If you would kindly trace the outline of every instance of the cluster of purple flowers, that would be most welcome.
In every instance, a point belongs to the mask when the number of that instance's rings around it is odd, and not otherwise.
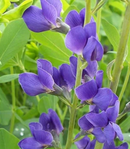
[[[66,47],[72,51],[73,53],[81,56],[82,63],[87,62],[87,67],[83,69],[82,74],[81,85],[75,88],[75,93],[80,100],[82,104],[86,103],[90,105],[90,112],[86,114],[79,119],[78,123],[83,133],[80,133],[75,137],[78,138],[83,134],[91,134],[95,136],[94,140],[90,141],[89,137],[86,135],[80,140],[75,143],[78,149],[94,149],[96,141],[104,144],[103,149],[128,149],[127,143],[123,143],[123,144],[115,148],[114,140],[117,136],[123,142],[123,136],[120,127],[116,124],[116,120],[118,116],[119,112],[119,104],[118,97],[108,88],[102,88],[103,72],[104,71],[98,70],[98,65],[97,61],[101,61],[103,54],[103,48],[98,39],[96,32],[96,24],[92,18],[89,23],[84,26],[85,10],[86,9],[82,9],[79,14],[75,11],[71,11],[66,18],[65,22],[70,26],[70,31],[67,33],[65,41]],[[68,93],[74,88],[75,84],[77,68],[77,56],[70,56],[70,65],[66,64],[62,64],[58,69],[52,66],[52,64],[48,61],[40,58],[37,62],[38,75],[31,73],[24,73],[19,75],[19,81],[23,89],[28,95],[33,96],[43,93],[47,93],[66,97],[66,92]],[[40,118],[40,123],[32,123],[29,125],[33,137],[22,140],[18,145],[23,149],[30,149],[35,146],[36,149],[45,147],[53,145],[55,141],[53,131],[58,135],[63,129],[63,128],[57,115],[53,110],[49,110],[49,114],[42,114]],[[35,32],[39,32],[49,30],[54,28],[58,28],[57,20],[60,19],[60,14],[62,6],[60,0],[41,0],[42,9],[32,6],[25,11],[23,15],[23,18],[29,29]]]
[[[29,124],[30,129],[32,136],[33,137],[26,138],[19,142],[19,147],[22,149],[43,149],[43,148],[55,146],[56,148],[59,144],[59,134],[62,132],[63,128],[63,127],[58,116],[57,115],[52,109],[49,109],[48,112],[48,114],[44,113],[42,113],[40,117],[39,122],[33,122]]]

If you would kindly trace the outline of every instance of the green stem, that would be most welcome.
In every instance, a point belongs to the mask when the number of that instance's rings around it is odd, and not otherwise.
[[[110,87],[113,91],[115,94],[116,92],[119,81],[120,76],[123,65],[123,63],[126,51],[127,44],[130,32],[130,3],[129,3],[126,9],[126,10],[123,23],[121,35],[120,41],[118,49],[116,58],[115,63],[114,69],[113,72],[113,77]]]
[[[98,37],[100,37],[99,30],[100,32],[101,20],[101,8],[100,8],[97,13],[97,31]]]
[[[12,115],[10,127],[10,132],[13,133],[15,121],[15,113],[16,107],[15,94],[15,82],[13,79],[11,82],[12,98],[12,104],[13,108],[12,106],[12,112],[13,114]],[[11,74],[14,74],[14,71],[12,66],[10,69]]]
[[[74,1],[76,0],[71,0],[70,2],[70,6]]]
[[[67,140],[66,149],[70,149],[73,142],[73,132],[75,123],[76,115],[77,110],[75,109],[77,109],[78,99],[76,95],[77,94],[74,94],[72,108],[71,106],[70,113],[70,117],[69,126]],[[82,70],[81,68],[82,64],[81,59],[80,61],[80,56],[78,56],[77,72],[76,77],[76,81],[75,88],[79,86],[81,84]]]
[[[127,72],[123,86],[119,96],[119,101],[121,102],[123,95],[127,86],[128,80],[129,82],[130,70],[130,64],[128,64],[128,68]]]
[[[84,25],[85,25],[90,22],[91,16],[91,0],[86,0],[86,9],[85,20]]]
[[[96,142],[95,149],[102,149],[103,148],[103,144],[98,142],[97,140]]]
[[[38,95],[36,97],[38,103],[40,101],[40,97]]]

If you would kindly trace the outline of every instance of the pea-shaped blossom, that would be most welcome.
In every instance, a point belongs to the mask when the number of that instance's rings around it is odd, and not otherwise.
[[[84,26],[86,27],[78,26],[74,27],[68,32],[66,36],[65,43],[66,47],[72,51],[73,52],[79,55],[83,54],[84,59],[89,63],[90,61],[94,61],[95,60],[100,61],[102,59],[103,53],[103,48],[99,41],[98,41],[96,33],[96,24],[95,22],[91,22],[86,25]]]
[[[23,73],[19,75],[19,82],[25,92],[26,93],[31,96],[33,96],[43,93],[47,92],[51,92],[54,91],[53,85],[54,87],[54,81],[52,76],[53,70],[53,68],[50,62],[46,60],[39,59],[37,62],[38,74],[39,75],[37,75],[33,73]]]
[[[49,109],[48,114],[44,113],[41,114],[39,121],[42,125],[43,126],[43,130],[51,132],[55,132],[58,136],[60,133],[61,131],[62,133],[63,127],[58,116],[55,111],[54,111],[51,109]]]
[[[19,75],[19,82],[23,89],[25,93],[26,93],[31,96],[34,96],[43,93],[52,93],[58,95],[62,95],[62,87],[64,86],[69,91],[72,89],[75,84],[75,79],[72,73],[70,66],[67,64],[62,64],[59,69],[59,71],[57,68],[53,67],[51,63],[49,61],[42,59],[38,59],[37,61],[38,75],[37,75],[33,73],[23,73]],[[57,89],[56,85],[60,86]]]
[[[97,140],[102,143],[106,143],[111,144],[117,135],[121,141],[123,140],[123,136],[120,128],[116,123],[116,119],[118,115],[119,111],[119,102],[117,99],[114,106],[110,107],[105,111],[103,111],[100,113],[96,113],[92,112],[88,113],[79,119],[79,124],[80,128],[86,131],[88,131],[95,135],[96,139]]]
[[[40,117],[39,123],[37,122],[33,122],[29,124],[30,129],[32,136],[33,137],[26,138],[20,141],[19,143],[19,147],[22,149],[40,149],[45,148],[49,146],[53,146],[53,142],[55,142],[55,138],[53,137],[54,133],[56,133],[58,137],[59,133],[63,130],[63,127],[58,116],[55,111],[54,111],[51,109],[49,109],[49,113],[47,114],[43,113]],[[53,130],[53,135],[52,133]]]
[[[101,88],[102,86],[103,71],[98,71],[96,75],[96,79],[91,79],[90,81],[86,82],[75,89],[76,94],[77,96],[81,101],[82,102],[86,101],[92,104],[94,104],[101,110],[106,110],[111,103],[113,99],[114,102],[116,98],[116,97],[110,89],[106,88]]]
[[[74,87],[75,83],[75,77],[73,75],[70,65],[66,64],[62,64],[59,68],[60,69],[58,69],[54,67],[53,66],[53,70],[54,74],[53,72],[54,75],[53,76],[54,80],[58,86],[60,86],[62,89],[64,87],[69,91]]]
[[[90,141],[90,139],[86,136],[84,137],[80,140],[75,142],[75,146],[76,145],[78,149],[94,149],[96,141],[97,140]],[[78,136],[77,134],[76,139]]]
[[[30,6],[23,14],[23,16],[22,16],[25,22],[29,29],[35,32],[40,32],[45,31],[59,27],[58,24],[59,19],[60,21],[60,13],[62,9],[62,4],[60,0],[41,0],[41,5],[42,9],[39,8],[35,6]]]

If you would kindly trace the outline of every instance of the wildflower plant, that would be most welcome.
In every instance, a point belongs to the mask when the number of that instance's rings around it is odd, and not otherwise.
[[[125,149],[129,149],[129,141],[125,138],[126,133],[128,138],[129,131],[129,125],[128,127],[130,106],[127,100],[122,99],[129,78],[130,52],[130,2],[126,0],[126,7],[123,24],[121,28],[121,36],[118,32],[109,22],[101,18],[101,12],[105,6],[106,0],[93,2],[94,7],[91,6],[92,0],[85,1],[82,9],[78,12],[75,10],[68,11],[72,4],[74,4],[74,0],[71,0],[69,4],[64,0],[41,0],[36,2],[31,0],[27,0],[21,3],[12,1],[5,4],[3,0],[2,6],[0,6],[1,19],[0,21],[6,25],[5,30],[2,34],[0,41],[0,47],[2,47],[0,53],[0,60],[1,64],[0,69],[10,68],[11,75],[7,75],[3,76],[3,82],[0,78],[0,83],[7,82],[11,81],[12,99],[12,108],[8,100],[5,103],[6,97],[2,89],[0,92],[0,110],[10,111],[0,116],[0,125],[10,125],[10,133],[4,129],[0,129],[0,140],[2,140],[2,135],[6,138],[3,144],[0,142],[1,149],[41,149],[45,148],[64,149]],[[102,39],[99,30],[100,30],[101,20],[104,29],[113,47],[116,52],[109,51],[113,56],[105,55],[105,47],[102,43]],[[119,82],[124,62],[129,67],[122,88],[118,92]],[[26,130],[26,135],[20,136],[15,132],[18,131],[19,125],[22,125],[22,131]],[[5,39],[11,27],[9,39],[5,43]],[[18,78],[17,84],[18,88],[16,88],[14,79]],[[19,74],[14,74],[14,71],[19,72]],[[108,65],[109,59],[112,60]],[[7,120],[3,117],[8,116]],[[127,106],[121,106],[122,103]],[[107,73],[108,77],[104,77]],[[16,98],[20,96],[20,100]],[[12,138],[12,142],[8,141]],[[107,66],[104,70],[104,65]],[[5,144],[9,142],[7,146]],[[16,90],[18,91],[16,95]]]

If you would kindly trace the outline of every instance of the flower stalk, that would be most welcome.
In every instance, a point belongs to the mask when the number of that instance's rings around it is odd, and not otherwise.
[[[91,0],[86,0],[86,9],[85,20],[84,24],[85,26],[88,22],[89,23],[91,16]]]
[[[77,109],[78,99],[75,93],[74,95],[73,102],[72,106],[70,110],[70,119],[68,133],[67,140],[66,149],[70,149],[71,146],[73,142],[73,133],[75,122]],[[81,68],[82,64],[81,60],[80,59],[80,54],[78,57],[77,72],[76,77],[76,81],[75,88],[79,86],[81,84],[82,70]]]
[[[115,94],[117,89],[119,81],[119,80],[121,73],[121,72],[123,65],[125,55],[127,48],[126,49],[127,45],[127,44],[130,32],[130,18],[129,20],[130,16],[130,2],[127,6],[125,14],[123,23],[122,27],[121,36],[118,49],[116,58],[115,63],[114,69],[113,72],[113,77],[110,87],[113,91]]]
[[[13,133],[15,121],[15,111],[16,107],[15,94],[15,82],[13,79],[11,82],[12,98],[12,103],[13,107],[12,108],[12,112],[13,114],[12,115],[10,127],[10,132]],[[14,74],[14,71],[12,66],[10,69],[11,74]]]
[[[128,63],[128,68],[126,76],[124,82],[122,89],[119,96],[119,101],[121,102],[123,95],[127,86],[128,80],[129,82],[130,70],[130,63]]]

